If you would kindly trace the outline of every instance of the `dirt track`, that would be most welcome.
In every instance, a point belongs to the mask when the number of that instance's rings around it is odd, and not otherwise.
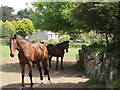
[[[60,63],[58,69],[59,70],[55,70],[55,62],[53,62],[52,66],[53,66],[51,71],[50,69],[51,82],[53,83],[49,83],[47,79],[47,78],[48,77],[43,75],[43,84],[40,84],[39,72],[38,71],[36,67],[34,68],[33,69],[33,83],[34,83],[33,87],[36,88],[81,88],[81,85],[88,80],[88,78],[82,77],[80,77],[80,75],[76,70],[74,65],[76,62],[75,58],[64,58],[64,70],[61,70],[60,65]],[[15,88],[20,89],[21,87],[21,71],[18,61],[19,61],[17,57],[14,58],[14,59],[4,60],[8,62],[7,63],[2,65],[0,65],[1,68],[2,66],[2,72],[0,69],[0,76],[1,74],[0,78],[2,78],[2,84],[0,84],[0,87],[5,88]],[[28,67],[26,64],[25,84],[25,87],[29,87],[29,83],[30,81],[28,75]],[[54,57],[53,59],[55,59]]]

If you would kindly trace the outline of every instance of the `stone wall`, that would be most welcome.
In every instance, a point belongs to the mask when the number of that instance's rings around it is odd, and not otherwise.
[[[120,82],[120,76],[118,76],[118,73],[119,73],[118,70],[118,64],[116,63],[118,60],[118,58],[114,58],[110,56],[111,54],[107,52],[101,53],[92,54],[90,53],[94,51],[88,47],[89,46],[83,45],[81,50],[79,50],[79,55],[80,63],[82,63],[84,64],[81,64],[81,68],[82,66],[83,65],[85,70],[88,74],[90,77],[91,78],[97,78],[100,82],[108,84],[106,83],[109,83],[112,79],[113,81],[113,78],[117,77],[119,82]]]

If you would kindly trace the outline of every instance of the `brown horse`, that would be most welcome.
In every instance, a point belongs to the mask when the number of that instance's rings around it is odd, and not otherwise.
[[[27,41],[20,39],[19,39],[15,37],[13,38],[9,37],[10,39],[10,56],[13,57],[14,57],[14,54],[15,50],[18,50],[19,53],[18,54],[19,62],[21,67],[22,73],[22,86],[24,86],[24,82],[25,68],[26,63],[29,67],[29,75],[31,83],[31,87],[33,85],[32,78],[32,68],[33,64],[37,64],[36,65],[38,68],[40,75],[40,79],[43,80],[41,66],[40,67],[40,62],[41,60],[44,64],[44,74],[47,75],[48,75],[48,79],[50,82],[50,79],[48,67],[48,58],[49,60],[48,56],[48,52],[47,49],[43,44],[39,43],[31,43]]]
[[[59,43],[56,45],[51,44],[47,45],[47,47],[49,55],[49,66],[51,69],[51,60],[53,56],[55,56],[57,60],[56,63],[56,71],[58,68],[58,60],[60,56],[61,58],[61,68],[63,71],[63,62],[64,52],[65,54],[64,50],[66,49],[66,53],[67,51],[68,53],[69,41],[65,41],[61,43]]]

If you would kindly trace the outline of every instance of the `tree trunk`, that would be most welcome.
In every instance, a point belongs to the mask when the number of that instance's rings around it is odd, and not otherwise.
[[[106,39],[107,48],[109,48],[109,42],[108,37],[108,33],[106,31],[105,35]]]

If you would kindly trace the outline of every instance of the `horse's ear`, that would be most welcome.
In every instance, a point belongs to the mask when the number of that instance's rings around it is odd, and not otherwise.
[[[17,37],[15,33],[14,37],[16,40]]]

